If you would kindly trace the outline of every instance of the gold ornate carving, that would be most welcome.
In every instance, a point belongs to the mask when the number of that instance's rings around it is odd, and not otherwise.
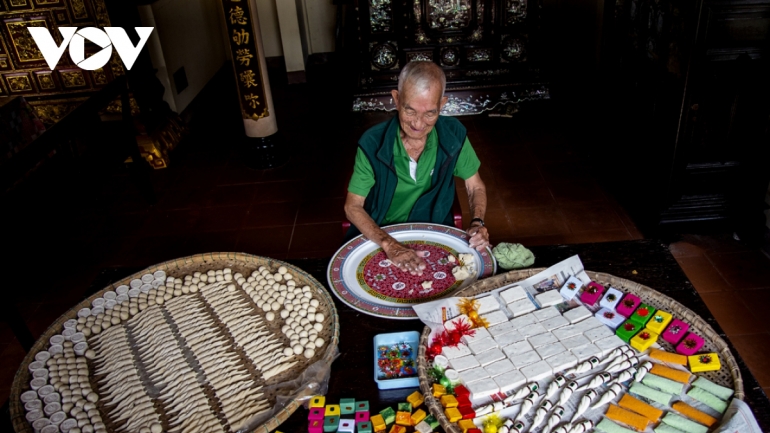
[[[35,4],[45,6],[50,5],[58,5],[60,2],[60,0],[35,0]]]
[[[32,19],[34,20],[22,21],[6,22],[6,26],[12,43],[19,59],[22,62],[39,61],[45,59],[39,50],[36,43],[27,29],[27,27],[47,27],[45,20],[39,19]]]
[[[10,0],[10,6],[16,8],[28,6],[27,0]]]
[[[56,123],[73,110],[85,100],[85,98],[76,98],[78,99],[66,100],[59,100],[42,102],[40,101],[29,101],[38,116],[46,125],[51,125]]]
[[[78,70],[72,70],[68,71],[59,71],[65,88],[85,87],[86,83],[85,78],[82,71]]]
[[[40,88],[46,90],[51,90],[56,88],[56,86],[51,73],[40,73],[42,74],[37,74],[37,78]]]
[[[125,70],[122,62],[117,56],[116,50],[114,51],[113,56],[110,62],[111,69],[115,77],[125,75]]]
[[[7,60],[4,58],[0,58],[0,67],[5,68],[9,67],[8,66]]]
[[[26,75],[6,76],[7,83],[10,91],[15,93],[20,92],[24,92],[33,90],[31,82],[28,75],[24,74]]]
[[[112,101],[105,107],[103,111],[110,114],[122,114],[122,100],[118,97]],[[140,109],[138,104],[135,98],[132,96],[129,98],[131,110],[131,115],[135,117],[140,114]]]
[[[84,0],[70,0],[70,2],[73,12],[74,17],[77,19],[83,19],[88,18],[88,15]]]
[[[91,72],[94,80],[94,83],[98,85],[103,85],[107,84],[108,80],[105,72],[103,68],[99,68]]]
[[[98,21],[99,26],[106,27],[111,25],[106,6],[103,0],[91,0],[94,7],[97,23]]]

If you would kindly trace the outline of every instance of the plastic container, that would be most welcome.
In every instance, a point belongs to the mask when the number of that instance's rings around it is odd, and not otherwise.
[[[379,389],[390,389],[414,387],[419,387],[419,380],[417,370],[417,354],[419,345],[420,333],[415,331],[379,334],[374,337],[374,379],[377,384]],[[414,362],[414,376],[386,379],[379,378],[383,373],[378,363],[379,358],[379,347],[384,346],[390,346],[403,343],[410,346],[411,350],[411,358]]]

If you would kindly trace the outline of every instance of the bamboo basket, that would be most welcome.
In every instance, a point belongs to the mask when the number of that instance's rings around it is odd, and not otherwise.
[[[170,276],[180,277],[198,271],[204,272],[210,269],[229,267],[234,273],[239,272],[246,276],[261,266],[273,267],[286,266],[296,277],[297,284],[310,286],[323,309],[328,313],[324,323],[324,330],[319,334],[327,343],[325,350],[304,363],[289,369],[277,376],[282,382],[298,377],[310,363],[322,360],[330,364],[336,356],[339,339],[339,318],[333,300],[325,287],[309,274],[290,264],[274,259],[241,253],[225,252],[214,252],[180,258],[153,266],[127,277],[108,286],[71,308],[52,324],[39,338],[25,358],[15,376],[11,390],[9,406],[13,426],[16,433],[34,433],[31,423],[26,420],[24,406],[19,398],[21,394],[30,389],[30,373],[27,367],[34,359],[35,354],[48,347],[50,337],[61,332],[64,322],[77,317],[77,313],[81,308],[90,307],[93,300],[100,297],[107,291],[114,290],[121,285],[128,285],[130,281],[147,273],[152,273],[159,270],[164,271]],[[302,403],[296,400],[290,400],[279,412],[255,428],[250,432],[267,433],[278,428]],[[275,404],[275,394],[265,391],[269,401]],[[271,378],[270,383],[276,378]]]
[[[716,383],[735,390],[734,398],[744,400],[744,388],[738,365],[727,344],[713,329],[709,324],[698,315],[678,302],[663,294],[646,286],[608,274],[585,271],[591,279],[605,286],[609,285],[625,292],[637,295],[646,303],[670,313],[691,325],[690,330],[703,337],[705,342],[701,351],[719,353],[722,369],[698,374]],[[447,433],[462,433],[457,424],[449,422],[444,413],[442,405],[432,394],[431,383],[428,372],[430,367],[425,355],[431,329],[426,326],[421,335],[418,356],[418,373],[421,391],[424,395],[426,405]],[[509,285],[528,278],[544,270],[546,268],[537,268],[509,272],[479,281],[455,294],[456,297],[471,297]],[[658,342],[666,351],[674,351],[673,345],[660,338]]]

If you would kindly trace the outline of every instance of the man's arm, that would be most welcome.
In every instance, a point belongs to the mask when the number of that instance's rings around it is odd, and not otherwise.
[[[479,218],[483,220],[485,216],[487,204],[487,197],[485,185],[478,172],[464,181],[468,194],[471,218]],[[480,252],[489,245],[489,235],[487,229],[477,222],[473,222],[467,231],[471,238],[468,244]]]
[[[348,192],[344,208],[347,219],[366,237],[381,247],[393,264],[401,269],[409,272],[414,275],[421,275],[426,266],[424,262],[417,252],[401,244],[380,228],[367,212],[364,208],[365,198],[354,193]]]

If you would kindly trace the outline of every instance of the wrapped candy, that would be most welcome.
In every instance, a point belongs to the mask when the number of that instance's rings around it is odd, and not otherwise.
[[[558,389],[566,383],[566,379],[561,375],[557,374],[554,379],[550,384],[546,392],[546,398],[550,398]]]
[[[591,408],[594,409],[599,407],[611,401],[615,398],[621,393],[623,389],[620,384],[616,383],[611,386]]]
[[[534,405],[534,401],[541,396],[536,392],[532,392],[526,397],[524,401],[521,405],[519,412],[514,419],[515,421],[519,420],[524,417]]]
[[[502,401],[507,405],[511,405],[515,401],[525,397],[531,392],[535,392],[539,389],[539,385],[535,382],[533,382],[525,385],[517,391],[517,392],[506,398]]]
[[[543,433],[551,433],[552,429],[558,424],[562,417],[564,413],[564,408],[560,406],[556,406],[553,411],[546,424],[542,432]]]
[[[573,368],[569,370],[565,373],[566,375],[575,374],[580,374],[589,371],[598,366],[600,362],[597,357],[591,357],[589,360],[585,361]]]
[[[594,426],[593,422],[587,420],[573,426],[569,433],[583,433],[588,432],[592,430]]]
[[[605,369],[605,372],[612,373],[618,372],[629,368],[636,364],[631,361],[633,360],[629,359],[613,365]],[[636,358],[636,362],[638,365],[638,358]]]
[[[587,388],[592,389],[610,381],[612,377],[611,374],[605,371],[605,372],[600,373],[592,379],[586,387]]]
[[[476,416],[480,416],[499,411],[503,409],[506,405],[501,401],[497,402],[494,402],[474,410]]]
[[[572,381],[566,385],[562,391],[560,395],[557,404],[562,407],[570,398],[574,392],[578,389],[579,385],[576,381]]]
[[[530,430],[532,430],[539,426],[545,419],[546,416],[550,410],[552,406],[553,406],[551,402],[546,399],[541,403],[536,412],[534,418],[533,423],[530,427]]]
[[[501,426],[497,433],[522,433],[524,430],[524,424],[520,421],[516,421],[509,419],[504,422],[502,428]]]
[[[621,383],[625,382],[629,380],[633,377],[637,370],[632,367],[628,369],[620,372],[616,378],[612,381],[611,380],[610,384],[617,383]]]
[[[588,409],[592,402],[597,396],[597,392],[595,390],[591,389],[582,396],[578,406],[572,418],[571,423],[573,423],[582,416],[583,413]]]
[[[641,382],[644,377],[652,368],[652,364],[650,361],[646,361],[638,368],[634,376],[634,380],[637,382]]]
[[[500,429],[504,426],[504,421],[496,414],[491,414],[484,419],[482,424],[482,428],[484,433],[499,433]]]
[[[480,304],[478,300],[471,298],[461,298],[457,305],[458,309],[460,313],[466,315],[472,324],[471,328],[480,328],[482,327],[487,328],[489,324],[486,319],[485,319],[479,315],[478,311]]]

